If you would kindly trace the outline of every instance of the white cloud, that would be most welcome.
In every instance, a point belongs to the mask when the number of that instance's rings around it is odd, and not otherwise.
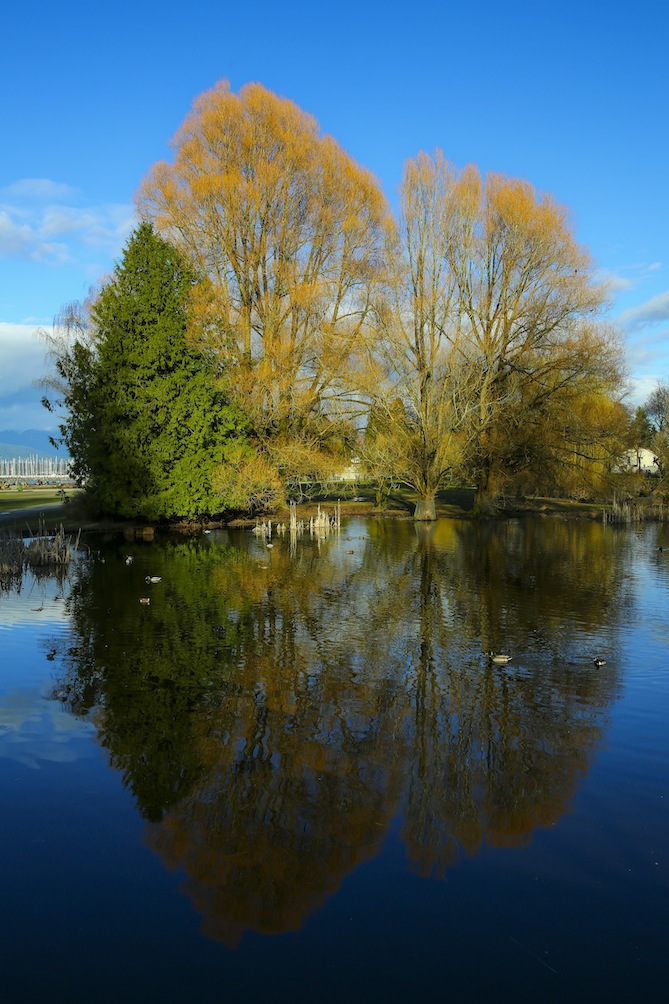
[[[133,206],[129,203],[93,203],[72,186],[43,178],[27,178],[0,189],[0,256],[3,272],[3,312],[0,316],[0,428],[52,428],[56,419],[40,406],[41,390],[34,385],[50,370],[46,347],[35,335],[36,326],[42,322],[49,330],[52,316],[64,301],[85,295],[85,287],[109,273],[114,259],[119,257],[126,239],[136,223]],[[34,323],[28,323],[28,315],[36,315]]]
[[[609,295],[614,296],[639,286],[648,280],[655,273],[662,270],[663,266],[661,262],[654,262],[650,264],[643,262],[621,265],[616,268],[615,272],[605,269],[601,269],[598,274],[599,280],[607,286]]]
[[[6,691],[0,698],[0,755],[36,769],[40,768],[44,762],[67,763],[91,755],[91,744],[78,742],[83,737],[91,738],[95,731],[92,723],[67,714],[57,700],[44,700],[50,694],[31,687],[15,687]],[[44,618],[52,631],[67,620],[67,612],[64,603],[42,595],[42,605],[39,609],[39,622]],[[23,623],[34,624],[38,622],[34,612],[36,600],[33,593],[31,601],[33,605],[30,611],[25,610]],[[12,597],[12,606],[17,601]]]
[[[648,399],[651,393],[656,389],[658,382],[657,377],[649,375],[644,375],[630,379],[630,386],[629,403],[635,406],[643,406]]]
[[[669,380],[669,329],[664,327],[650,331],[646,329],[642,334],[631,334],[627,340],[627,359],[632,375],[629,380],[630,390],[630,403],[634,405],[643,405],[659,381]]]
[[[41,221],[40,232],[42,237],[53,237],[77,233],[85,244],[95,246],[103,246],[111,242],[117,244],[132,228],[136,222],[132,209],[128,205],[111,205],[84,209],[68,206],[51,206],[46,209]]]
[[[32,388],[35,380],[40,379],[47,370],[46,345],[37,335],[35,325],[0,322],[0,406],[4,403],[1,399],[27,388]]]
[[[629,332],[639,331],[650,324],[660,323],[669,320],[669,290],[653,297],[637,307],[629,309],[620,314],[617,319],[619,324]]]
[[[69,185],[42,178],[31,178],[20,180],[0,189],[0,198],[4,198],[33,201],[59,201],[76,196],[77,190]]]
[[[0,257],[59,265],[73,263],[85,266],[89,248],[93,248],[110,256],[119,255],[123,242],[136,222],[132,204],[113,204],[85,205],[78,192],[70,186],[47,179],[22,179],[0,190]]]
[[[64,243],[43,240],[30,224],[23,223],[13,220],[6,210],[0,209],[0,257],[9,258],[20,258],[40,262],[48,261],[56,263],[63,263],[69,260],[69,251]]]
[[[663,328],[659,330],[646,330],[641,333],[631,333],[626,342],[628,358],[635,369],[651,368],[656,369],[659,361],[661,368],[669,366],[669,329]]]
[[[632,279],[621,276],[611,273],[601,273],[601,280],[605,285],[609,295],[614,296],[619,293],[634,287],[635,283]]]
[[[59,416],[47,411],[40,403],[41,394],[33,390],[32,394],[26,392],[23,400],[17,398],[8,402],[0,398],[0,429],[27,430],[43,430],[52,435],[56,432],[59,421]]]
[[[66,206],[48,206],[42,216],[40,231],[43,236],[58,236],[79,231],[86,231],[88,228],[98,226],[98,220],[94,212]]]
[[[21,224],[11,219],[9,214],[0,208],[0,256],[7,257],[15,256],[27,258],[33,238],[33,234],[30,226]]]

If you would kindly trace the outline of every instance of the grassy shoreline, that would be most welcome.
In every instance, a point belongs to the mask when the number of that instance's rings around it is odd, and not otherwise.
[[[82,493],[76,489],[66,488],[64,502],[62,489],[41,487],[22,490],[0,490],[0,529],[29,534],[37,532],[39,525],[49,528],[62,525],[68,530],[121,532],[142,534],[149,529],[186,532],[197,532],[205,527],[252,526],[258,521],[255,517],[235,516],[158,524],[136,519],[102,518],[87,511]],[[573,519],[601,519],[603,511],[612,508],[610,503],[592,503],[541,497],[527,497],[520,499],[508,499],[495,518],[508,518],[532,516],[549,516]],[[352,499],[341,498],[341,516],[360,516],[395,519],[413,519],[413,497],[403,491],[392,493],[378,506],[374,489],[359,487],[359,494]],[[474,512],[474,488],[444,489],[436,498],[437,518],[479,518]],[[319,505],[326,510],[337,505],[338,498],[333,494],[297,504],[298,519],[307,519],[316,513]],[[283,507],[264,516],[274,522],[289,522],[289,508]],[[635,503],[643,506],[652,500],[640,498]]]

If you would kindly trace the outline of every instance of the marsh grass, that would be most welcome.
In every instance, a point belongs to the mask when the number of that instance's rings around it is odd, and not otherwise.
[[[642,522],[669,522],[669,506],[661,504],[654,504],[640,505],[632,503],[618,503],[614,501],[609,509],[603,511],[602,516],[604,522],[629,525]]]
[[[65,532],[62,523],[54,535],[46,535],[41,528],[38,535],[29,540],[25,548],[25,562],[33,568],[59,566],[68,565],[76,556],[80,544],[81,529],[75,535]]]
[[[42,525],[37,535],[24,540],[22,536],[10,530],[0,536],[0,581],[5,587],[20,579],[23,571],[28,566],[32,571],[43,570],[65,569],[76,556],[80,543],[81,529],[75,534],[66,533],[62,525],[54,533],[48,535]]]
[[[0,588],[9,588],[20,579],[24,564],[25,545],[22,537],[10,532],[5,532],[0,537]]]

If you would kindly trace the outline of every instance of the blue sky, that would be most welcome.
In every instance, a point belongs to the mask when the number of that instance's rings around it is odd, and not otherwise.
[[[624,3],[613,0],[530,0],[391,3],[345,0],[329,5],[285,0],[228,3],[193,0],[186,4],[140,0],[103,4],[38,1],[4,10],[0,90],[3,100],[0,170],[0,429],[53,428],[54,419],[38,405],[40,393],[31,382],[45,371],[44,348],[33,332],[49,324],[64,302],[84,298],[90,285],[109,272],[133,224],[133,194],[152,163],[169,155],[169,142],[199,93],[226,77],[236,91],[247,81],[258,81],[312,113],[352,156],[376,174],[393,202],[405,159],[439,147],[458,168],[472,161],[482,168],[524,178],[570,207],[577,238],[588,247],[611,284],[611,318],[625,330],[633,402],[643,401],[659,380],[669,379],[669,58],[669,6],[654,0]]]

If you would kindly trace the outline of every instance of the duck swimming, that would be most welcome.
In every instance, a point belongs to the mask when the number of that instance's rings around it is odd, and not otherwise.
[[[512,656],[505,654],[490,652],[489,651],[488,655],[493,664],[500,665],[506,665],[512,660]]]

